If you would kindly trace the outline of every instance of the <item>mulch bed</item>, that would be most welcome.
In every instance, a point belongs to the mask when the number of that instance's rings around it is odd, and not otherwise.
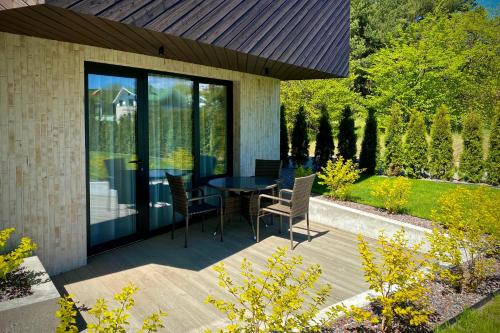
[[[432,225],[431,221],[421,218],[409,215],[403,214],[388,214],[385,210],[371,206],[354,202],[348,201],[343,201],[332,199],[326,196],[318,196],[318,198],[336,203],[337,204],[356,209],[366,212],[403,222],[407,223],[421,227],[432,229]]]
[[[424,327],[412,328],[397,322],[398,326],[397,332],[405,333],[422,332],[431,332],[436,327],[446,322],[454,319],[468,308],[490,297],[500,291],[500,262],[497,260],[495,264],[495,273],[490,276],[487,280],[480,284],[475,293],[471,292],[457,293],[456,290],[443,283],[435,281],[429,282],[430,291],[429,296],[430,305],[433,313],[430,317],[430,321],[428,325]],[[330,326],[323,329],[323,332],[336,332],[358,332],[375,333],[380,331],[377,326],[368,322],[362,323],[358,323],[351,319],[343,317],[339,319]],[[375,305],[372,304],[364,309],[370,309],[374,314],[381,310]]]
[[[0,302],[10,300],[27,296],[32,294],[31,286],[33,282],[34,277],[34,273],[24,268],[22,268],[8,274],[5,280],[0,280]]]

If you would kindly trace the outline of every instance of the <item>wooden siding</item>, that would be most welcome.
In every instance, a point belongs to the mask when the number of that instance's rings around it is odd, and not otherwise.
[[[0,228],[11,226],[16,228],[20,234],[32,237],[39,245],[38,253],[49,272],[53,274],[86,264],[85,162],[84,131],[84,62],[89,61],[113,64],[234,81],[234,169],[236,174],[252,175],[255,158],[279,159],[279,80],[238,72],[120,51],[0,32]]]
[[[278,78],[283,80],[343,77],[348,76],[349,46],[349,0],[213,0],[209,1],[195,0],[159,0],[137,1],[128,0],[108,1],[80,0],[46,0],[44,5],[31,6],[9,11],[0,11],[0,30],[40,37],[158,56],[160,45],[165,49],[165,57],[173,59]]]
[[[160,308],[167,312],[168,316],[165,321],[166,327],[160,332],[203,332],[209,328],[213,331],[227,324],[223,315],[211,305],[203,304],[206,297],[211,294],[218,299],[231,300],[229,294],[217,285],[217,273],[212,269],[218,262],[223,261],[230,275],[238,282],[241,278],[238,274],[241,262],[245,257],[252,262],[256,271],[265,269],[266,259],[275,251],[276,247],[290,247],[288,233],[278,234],[278,218],[273,225],[261,229],[262,242],[256,244],[253,239],[251,228],[246,222],[235,219],[225,225],[225,236],[223,244],[212,237],[210,232],[215,226],[216,220],[209,221],[206,226],[207,230],[203,233],[199,224],[190,227],[190,245],[186,250],[183,246],[183,235],[177,232],[174,240],[167,234],[91,257],[87,266],[65,273],[54,278],[56,285],[61,291],[74,294],[79,306],[92,306],[97,298],[103,297],[109,300],[129,282],[136,284],[140,289],[135,298],[136,306],[130,319],[131,328],[139,328],[146,315],[156,311]],[[313,264],[320,264],[323,272],[317,284],[330,284],[332,288],[325,307],[368,290],[368,286],[364,280],[357,245],[356,235],[311,222],[311,242],[307,242],[305,222],[298,222],[294,227],[295,250],[289,255],[299,255],[303,257],[305,266]],[[83,317],[89,324],[92,319],[87,312],[81,311]],[[374,240],[368,240],[371,247],[376,245]]]

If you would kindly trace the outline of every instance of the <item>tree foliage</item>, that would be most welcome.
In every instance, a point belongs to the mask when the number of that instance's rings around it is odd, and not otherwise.
[[[378,133],[378,129],[377,120],[375,114],[375,109],[369,107],[364,129],[364,134],[361,146],[361,150],[360,154],[359,163],[360,168],[365,170],[364,172],[370,175],[375,173],[376,166],[377,162],[377,157],[379,153]]]
[[[319,128],[318,132],[316,136],[316,142],[314,160],[314,165],[316,170],[320,169],[326,165],[327,161],[332,159],[334,155],[334,149],[335,149],[333,137],[333,132],[330,120],[328,111],[324,105],[322,107],[322,114],[319,123]]]
[[[402,114],[399,105],[395,104],[391,108],[390,116],[386,130],[385,142],[384,165],[386,174],[391,176],[398,175],[403,171],[403,163],[404,155],[402,138],[403,134]]]
[[[307,130],[306,116],[305,112],[304,107],[301,106],[296,116],[292,132],[291,145],[291,158],[295,165],[298,166],[305,164],[308,160],[309,156],[308,148],[309,150],[309,142]]]
[[[431,140],[429,150],[429,170],[431,177],[441,179],[451,179],[453,175],[453,148],[451,126],[447,105],[441,105],[437,110],[431,128]]]
[[[343,110],[339,125],[338,132],[338,154],[347,160],[355,158],[357,149],[356,145],[356,141],[355,124],[350,106],[346,106]]]
[[[380,111],[386,110],[395,102],[400,104],[405,114],[415,109],[424,113],[428,122],[431,118],[437,107],[443,103],[450,107],[453,124],[458,126],[462,110],[476,110],[487,119],[491,119],[495,105],[498,101],[500,62],[498,55],[498,46],[500,42],[500,18],[488,16],[483,9],[469,11],[445,15],[441,13],[426,16],[421,20],[412,24],[386,47],[379,50],[370,58],[366,67],[374,96],[372,101]]]
[[[500,108],[497,108],[495,119],[491,131],[490,135],[489,148],[489,153],[486,166],[487,170],[487,179],[490,184],[496,185],[500,185]]]
[[[478,113],[471,112],[464,118],[462,135],[464,146],[460,159],[459,174],[462,179],[471,182],[479,182],[482,180],[484,173],[483,149],[482,130],[482,120]]]
[[[260,272],[255,272],[252,263],[245,259],[241,264],[241,273],[242,281],[239,283],[230,276],[222,262],[214,267],[218,275],[219,285],[227,291],[232,300],[219,300],[212,296],[207,297],[206,302],[213,305],[220,311],[226,315],[231,324],[218,332],[320,332],[320,323],[315,323],[315,316],[319,313],[320,306],[324,304],[331,289],[330,285],[316,285],[322,271],[319,265],[311,265],[302,270],[303,257],[298,256],[286,257],[286,248],[278,248],[274,254],[268,259],[266,269]]]
[[[285,106],[281,104],[280,111],[280,158],[284,167],[287,167],[289,162],[289,156],[288,158],[289,148],[288,129],[287,127],[285,113]]]
[[[412,112],[405,136],[404,150],[405,154],[404,158],[405,172],[410,177],[420,177],[424,176],[428,161],[428,145],[426,137],[426,129],[423,114],[419,112]]]

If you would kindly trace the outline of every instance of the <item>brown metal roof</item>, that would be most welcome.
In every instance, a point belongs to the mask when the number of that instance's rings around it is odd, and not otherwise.
[[[145,54],[159,56],[159,49],[163,46],[164,56],[173,59],[279,78],[285,80],[336,77],[345,77],[348,73],[349,43],[349,0],[146,0],[142,1],[132,0],[99,1],[91,0],[46,0],[45,4],[33,6],[37,1],[17,1],[11,2],[31,5],[22,8],[0,11],[0,30]],[[4,0],[0,2],[0,8],[8,8]]]

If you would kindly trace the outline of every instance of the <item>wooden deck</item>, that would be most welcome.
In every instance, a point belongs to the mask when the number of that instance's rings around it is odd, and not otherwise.
[[[54,277],[54,281],[60,290],[74,294],[79,306],[92,306],[98,297],[109,299],[130,281],[136,284],[140,289],[136,297],[136,306],[130,321],[134,327],[139,327],[146,315],[160,308],[168,312],[165,332],[202,332],[206,329],[224,326],[224,318],[213,306],[203,303],[209,293],[219,298],[228,298],[227,294],[218,287],[213,265],[223,260],[232,277],[236,277],[242,258],[246,258],[253,262],[256,269],[263,268],[267,259],[277,246],[289,246],[289,240],[286,233],[279,235],[276,223],[268,228],[262,228],[262,241],[257,244],[253,240],[250,226],[243,221],[234,220],[225,225],[225,241],[222,243],[212,237],[211,232],[215,226],[215,221],[207,222],[205,234],[201,232],[201,225],[193,225],[190,229],[190,241],[189,248],[183,248],[183,229],[178,230],[174,240],[170,240],[170,233],[162,235],[91,257],[86,266]],[[329,300],[329,305],[367,290],[367,286],[363,279],[355,235],[318,224],[312,223],[311,227],[313,239],[308,244],[304,222],[300,222],[294,226],[295,254],[303,256],[305,264],[318,263],[322,266],[323,272],[320,283],[330,283],[333,287]],[[84,320],[88,320],[89,316],[85,311],[80,311]]]

